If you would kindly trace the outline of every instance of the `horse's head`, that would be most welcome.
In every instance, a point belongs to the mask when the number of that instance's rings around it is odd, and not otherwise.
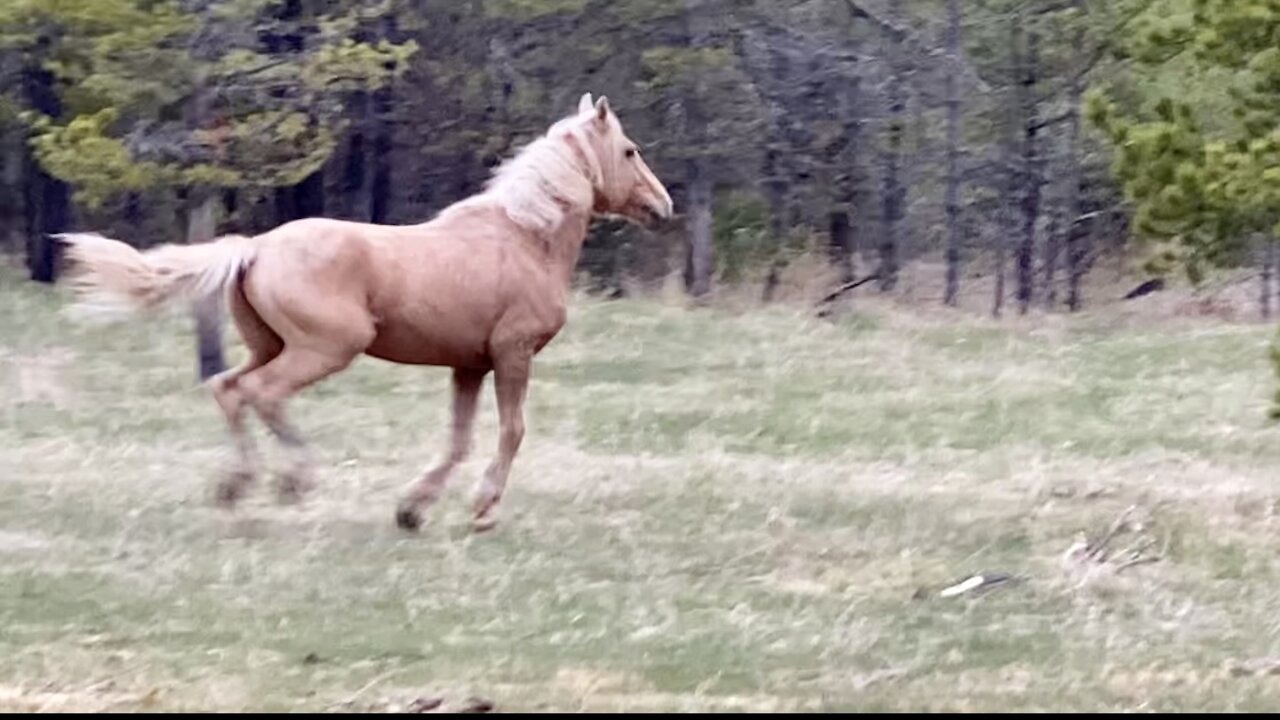
[[[594,103],[589,92],[581,98],[577,118],[581,123],[598,163],[598,171],[593,179],[594,191],[594,212],[604,215],[618,215],[648,227],[657,221],[670,219],[674,212],[672,199],[665,188],[643,160],[637,146],[625,133],[619,120],[604,96]]]

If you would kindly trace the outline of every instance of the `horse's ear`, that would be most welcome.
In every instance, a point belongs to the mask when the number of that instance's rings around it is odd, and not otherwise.
[[[606,96],[601,96],[595,105],[595,109],[597,120],[602,121],[606,120],[610,112],[610,107],[609,102]]]
[[[587,92],[581,97],[577,112],[581,115],[585,115],[592,111],[593,107],[593,101],[591,93]]]

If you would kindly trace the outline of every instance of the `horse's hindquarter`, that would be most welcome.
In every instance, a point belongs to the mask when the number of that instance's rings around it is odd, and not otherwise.
[[[286,224],[258,238],[258,247],[252,264],[244,276],[242,290],[252,309],[286,344],[310,344],[320,347],[340,345],[351,351],[361,351],[373,335],[374,319],[367,302],[371,265],[368,243],[352,231],[351,224],[327,220],[303,220]]]

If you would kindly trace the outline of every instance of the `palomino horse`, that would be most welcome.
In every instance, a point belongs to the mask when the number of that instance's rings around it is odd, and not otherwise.
[[[232,507],[256,476],[256,454],[245,428],[246,409],[252,408],[295,459],[280,481],[281,500],[295,499],[312,486],[313,464],[303,440],[286,418],[285,403],[292,395],[348,367],[362,353],[398,364],[452,367],[452,429],[447,455],[412,485],[395,513],[401,528],[418,529],[424,511],[439,499],[453,470],[468,456],[481,382],[493,371],[500,426],[499,450],[476,490],[473,521],[476,531],[489,529],[525,432],[523,405],[533,359],[564,326],[571,279],[592,218],[600,214],[621,216],[643,226],[673,216],[672,198],[643,160],[603,96],[596,103],[586,94],[575,115],[564,119],[498,169],[483,192],[448,208],[427,223],[408,226],[387,226],[322,219],[297,220],[255,237],[227,236],[208,244],[164,246],[144,253],[117,241],[90,234],[64,234],[83,311],[144,310],[224,294],[250,357],[244,364],[208,381],[237,445],[237,465],[218,487],[218,502]]]

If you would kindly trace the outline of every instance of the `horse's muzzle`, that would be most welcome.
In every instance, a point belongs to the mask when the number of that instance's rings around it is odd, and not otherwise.
[[[674,210],[672,201],[668,198],[664,198],[659,200],[645,204],[645,209],[650,221],[655,224],[659,224],[671,220],[674,215]]]

